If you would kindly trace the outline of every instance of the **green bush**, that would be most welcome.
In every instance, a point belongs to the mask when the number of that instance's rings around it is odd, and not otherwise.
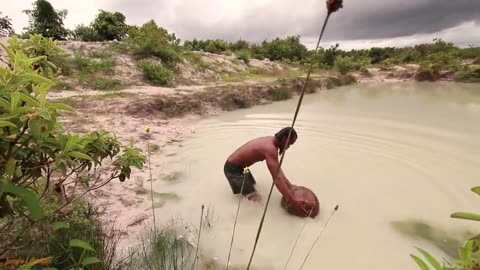
[[[75,40],[83,41],[87,42],[102,41],[102,37],[98,34],[92,26],[86,26],[82,24],[76,27],[72,32],[73,38]]]
[[[128,27],[124,20],[126,20],[125,15],[119,12],[111,12],[100,10],[100,13],[96,17],[92,23],[91,26],[99,37],[100,37],[102,41],[121,40],[126,36]]]
[[[335,67],[342,75],[346,74],[351,71],[354,70],[355,66],[351,58],[347,56],[346,57],[338,56],[335,62]]]
[[[286,87],[281,87],[277,88],[272,92],[271,97],[270,97],[272,101],[277,101],[286,100],[292,98],[293,95],[291,91]]]
[[[67,57],[65,53],[61,48],[57,46],[57,42],[52,39],[54,38],[45,38],[40,35],[30,35],[26,41],[22,41],[16,36],[11,37],[8,41],[8,45],[12,50],[21,52],[26,56],[32,58],[40,57],[35,64],[35,70],[40,72],[44,76],[51,78],[54,76],[64,72],[71,71],[66,59]]]
[[[160,66],[162,65],[156,64],[154,63],[149,60],[144,59],[137,62],[138,67],[141,68],[145,78],[153,83],[153,84],[158,85],[168,85],[171,81],[173,77],[173,73],[167,68]]]
[[[222,95],[220,101],[220,105],[223,110],[231,111],[232,110],[239,108],[247,108],[252,106],[249,96],[246,93],[237,91],[225,91]]]
[[[440,71],[438,66],[431,64],[427,64],[429,65],[422,65],[417,72],[415,76],[415,80],[420,81],[432,81],[430,82],[436,81],[441,78],[440,77]]]
[[[55,83],[48,78],[39,74],[35,67],[41,63],[48,67],[56,68],[45,56],[30,58],[20,49],[1,45],[9,57],[9,68],[0,67],[0,77],[3,78],[0,87],[0,148],[2,155],[0,159],[0,222],[2,229],[0,236],[0,254],[7,252],[9,248],[18,246],[19,242],[23,241],[29,244],[29,240],[35,241],[42,224],[58,214],[67,219],[64,210],[83,197],[79,193],[67,194],[62,187],[70,183],[91,191],[116,179],[122,182],[129,178],[133,167],[141,169],[146,159],[134,145],[123,146],[116,137],[104,131],[96,131],[83,135],[68,134],[57,119],[66,111],[74,112],[73,108],[61,103],[54,103],[47,101],[47,92]],[[108,158],[114,164],[106,178],[96,179],[91,172],[100,166]],[[79,244],[86,246],[83,239],[70,239],[69,247],[78,248]],[[49,206],[52,196],[61,199],[51,210]],[[30,232],[33,238],[27,239]],[[27,251],[32,252],[29,245]]]
[[[237,59],[244,61],[244,63],[248,64],[250,59],[250,52],[247,50],[242,50],[237,52],[236,53]]]
[[[164,29],[160,27],[152,20],[139,27],[131,27],[128,32],[129,37],[127,41],[133,48],[135,55],[145,58],[152,56],[160,58],[162,62],[171,67],[176,63],[181,60],[180,54],[175,44],[172,44],[172,36]]]
[[[104,73],[110,74],[112,73],[116,64],[114,60],[113,59],[109,59],[95,60],[88,57],[83,54],[80,53],[76,53],[71,61],[72,65],[76,68],[82,73],[91,73],[99,71],[106,72]]]
[[[263,56],[272,60],[278,60],[287,59],[291,61],[300,60],[305,59],[307,55],[308,50],[300,41],[300,36],[289,36],[284,39],[276,38],[270,41],[264,41],[262,44],[263,50]]]
[[[462,82],[480,82],[480,68],[476,68],[474,69],[468,68],[467,70],[461,71],[456,74],[456,80]]]

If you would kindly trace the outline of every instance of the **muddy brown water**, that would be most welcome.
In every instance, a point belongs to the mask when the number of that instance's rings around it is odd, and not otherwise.
[[[480,198],[469,190],[480,182],[480,87],[472,84],[434,83],[409,83],[388,84],[380,83],[349,86],[306,96],[296,126],[299,138],[286,154],[283,169],[292,183],[308,187],[317,194],[321,206],[318,218],[305,220],[288,215],[280,206],[281,195],[275,188],[253,262],[256,269],[282,269],[302,226],[306,225],[287,269],[298,269],[313,242],[324,226],[331,211],[337,203],[340,208],[331,219],[320,240],[314,248],[303,269],[418,269],[408,254],[417,254],[415,247],[422,247],[438,257],[450,258],[448,251],[456,250],[454,239],[464,240],[462,231],[479,229],[477,223],[449,218],[450,213],[457,211],[479,212]],[[200,244],[202,253],[213,258],[221,265],[225,265],[238,201],[232,194],[223,174],[223,165],[226,158],[239,145],[256,136],[272,135],[281,128],[290,125],[297,101],[293,99],[268,105],[230,112],[201,120],[194,134],[182,142],[165,149],[170,155],[168,164],[158,167],[154,174],[178,172],[176,181],[156,181],[155,189],[160,192],[175,192],[182,198],[156,210],[159,223],[179,217],[193,224],[198,224],[202,204],[214,211],[208,228],[203,231]],[[260,205],[242,201],[231,258],[232,266],[247,265],[272,180],[263,161],[250,168],[257,180],[257,189],[265,197]]]

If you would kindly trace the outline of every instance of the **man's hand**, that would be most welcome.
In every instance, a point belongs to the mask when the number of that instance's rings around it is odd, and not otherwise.
[[[300,200],[296,200],[294,199],[291,203],[294,211],[297,216],[303,217],[307,217],[310,215],[313,208],[314,207],[307,202]]]

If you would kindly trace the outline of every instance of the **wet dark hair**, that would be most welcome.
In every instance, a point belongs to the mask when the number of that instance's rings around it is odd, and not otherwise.
[[[295,140],[299,137],[298,136],[295,130],[296,129],[294,129],[290,127],[285,127],[275,134],[275,138],[277,142],[281,142],[283,139],[287,139],[290,131],[291,129],[290,141]]]

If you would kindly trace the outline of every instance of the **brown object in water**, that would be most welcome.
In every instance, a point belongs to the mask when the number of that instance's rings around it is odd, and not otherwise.
[[[337,11],[338,9],[343,8],[343,0],[327,0],[327,8],[329,13],[332,13]]]
[[[318,199],[314,193],[309,189],[305,187],[299,186],[293,186],[291,190],[293,194],[292,194],[295,199],[302,201],[304,201],[313,206],[310,215],[311,218],[315,218],[319,213],[320,208],[319,207],[319,203]],[[286,209],[288,213],[293,214],[294,216],[295,213],[293,208],[290,204],[285,198],[286,197],[282,197],[281,202],[281,204],[282,208]]]

